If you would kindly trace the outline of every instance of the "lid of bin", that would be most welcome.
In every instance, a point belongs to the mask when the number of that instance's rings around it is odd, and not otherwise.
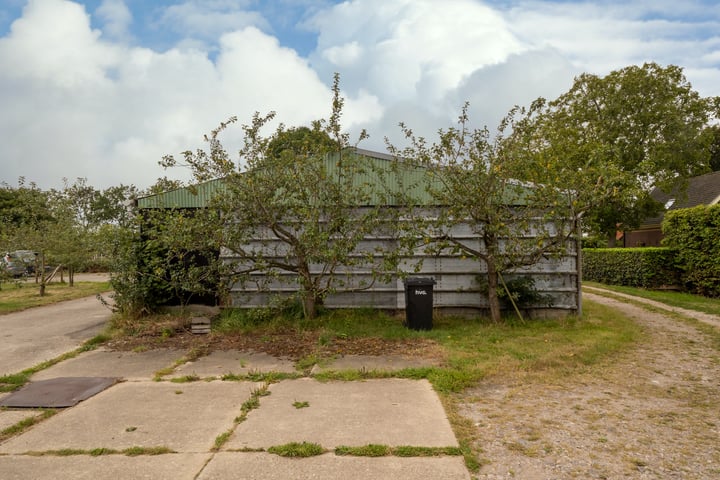
[[[434,285],[436,284],[436,280],[434,278],[424,277],[408,277],[403,281],[405,285],[423,286]]]

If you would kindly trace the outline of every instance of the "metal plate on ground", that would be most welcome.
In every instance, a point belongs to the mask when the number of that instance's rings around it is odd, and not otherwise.
[[[120,379],[111,377],[62,377],[42,381],[32,382],[8,396],[0,400],[0,406],[19,408],[62,408],[74,406],[81,401],[91,397],[117,383]]]

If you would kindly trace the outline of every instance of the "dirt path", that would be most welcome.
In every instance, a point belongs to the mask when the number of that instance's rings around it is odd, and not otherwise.
[[[584,294],[587,300],[613,306],[637,321],[646,330],[647,340],[620,357],[612,366],[592,375],[579,375],[551,384],[527,378],[500,383],[486,383],[469,393],[462,413],[474,421],[479,430],[482,455],[488,462],[476,477],[480,479],[720,479],[720,351],[717,341],[684,322],[625,303],[593,294]],[[712,324],[716,317],[700,320]]]

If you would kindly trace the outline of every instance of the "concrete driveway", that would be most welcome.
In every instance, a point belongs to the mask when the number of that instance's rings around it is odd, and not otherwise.
[[[392,455],[371,457],[336,454],[338,446],[362,447],[368,444],[435,448],[458,447],[458,443],[438,397],[427,380],[382,379],[348,382],[321,382],[311,378],[291,378],[264,385],[250,380],[222,381],[220,375],[236,376],[245,371],[260,373],[296,371],[287,360],[241,351],[214,353],[195,362],[178,365],[185,352],[173,350],[152,350],[141,352],[118,352],[101,348],[60,363],[34,375],[31,381],[41,378],[112,376],[121,379],[120,383],[17,434],[0,441],[0,479],[96,479],[144,478],[181,480],[242,479],[358,480],[391,478],[395,480],[470,480],[461,455],[413,456]],[[325,449],[327,453],[307,458],[285,458],[272,453],[272,448],[293,442],[313,442]],[[367,358],[353,357],[352,363],[332,364],[327,367],[365,371],[368,364],[382,370],[394,368],[392,363],[382,367],[382,357]],[[0,424],[11,425],[30,417],[42,415],[39,411],[10,409],[0,411]],[[173,380],[192,371],[199,381],[177,383]],[[253,397],[257,401],[249,412],[246,407]],[[166,372],[159,382],[154,372]],[[136,454],[127,454],[128,449],[143,450]]]
[[[79,347],[85,341],[100,333],[111,316],[111,311],[100,303],[94,296],[81,299],[69,301],[0,316],[0,376],[19,372]]]

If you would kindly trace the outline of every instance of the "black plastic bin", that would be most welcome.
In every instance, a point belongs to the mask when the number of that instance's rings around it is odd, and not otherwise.
[[[405,293],[406,315],[405,326],[411,329],[418,330],[431,330],[433,325],[432,323],[433,307],[433,286],[437,282],[432,278],[425,278],[417,277],[404,279]]]

